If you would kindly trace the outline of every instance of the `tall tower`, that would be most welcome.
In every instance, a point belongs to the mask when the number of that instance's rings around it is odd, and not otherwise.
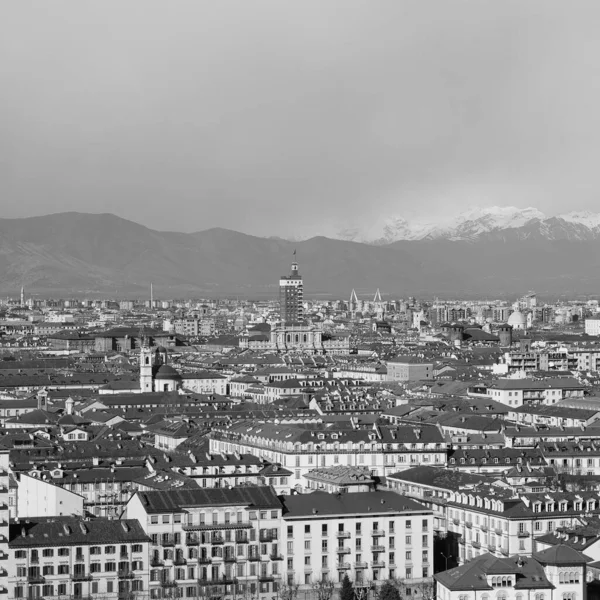
[[[139,361],[140,375],[140,388],[142,393],[153,391],[153,377],[154,355],[148,343],[142,330],[140,333],[140,357]]]
[[[291,267],[290,275],[280,277],[280,284],[279,296],[280,304],[280,318],[283,323],[297,323],[303,321],[303,281],[298,269],[298,265],[296,261],[296,252],[294,249],[294,258]]]
[[[25,299],[24,292],[24,288],[22,285],[21,289],[20,298],[20,305],[22,308],[25,307]]]

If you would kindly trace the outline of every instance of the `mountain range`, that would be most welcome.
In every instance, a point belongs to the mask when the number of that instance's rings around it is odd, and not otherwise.
[[[434,220],[428,219],[408,219],[402,216],[378,216],[371,222],[361,223],[359,227],[347,226],[340,228],[331,228],[325,234],[332,238],[380,245],[402,240],[428,240],[443,239],[455,241],[474,241],[480,239],[498,239],[506,235],[508,239],[526,239],[532,236],[539,238],[557,240],[564,239],[581,241],[600,238],[600,214],[583,211],[576,211],[556,216],[548,217],[536,208],[519,208],[510,206],[494,207],[476,207],[448,218]]]
[[[491,218],[477,231],[463,223],[460,236],[455,235],[459,225],[445,235],[427,235],[420,239],[401,239],[387,243],[366,243],[318,236],[303,241],[263,238],[225,229],[213,228],[192,233],[160,232],[110,214],[64,213],[23,219],[0,219],[0,294],[16,294],[22,285],[28,293],[66,297],[100,294],[115,297],[147,296],[152,281],[156,297],[240,296],[277,299],[279,276],[288,273],[294,249],[305,281],[307,297],[348,297],[353,288],[366,297],[380,287],[382,293],[396,296],[423,295],[484,298],[515,295],[534,289],[541,295],[598,294],[600,275],[600,220],[594,225],[593,216],[574,212],[569,216],[546,218],[505,217],[505,227],[493,225]],[[485,215],[470,221],[482,223]]]

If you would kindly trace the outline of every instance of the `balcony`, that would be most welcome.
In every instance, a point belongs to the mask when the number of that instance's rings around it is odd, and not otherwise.
[[[484,532],[488,532],[489,530],[487,525],[481,525],[480,528],[481,531]]]
[[[520,531],[517,533],[517,537],[522,538],[526,538],[530,536],[530,532],[526,531]]]
[[[472,541],[471,545],[472,545],[473,548],[477,548],[477,549],[481,548],[481,543],[478,541]]]
[[[351,534],[350,532],[342,531],[338,531],[336,537],[339,539],[347,539],[351,538]]]
[[[233,563],[237,562],[237,559],[235,555],[226,555],[223,560],[227,563]]]
[[[131,571],[128,570],[118,571],[118,578],[123,579],[131,579],[135,577],[135,574]]]
[[[503,530],[500,528],[495,528],[495,531],[496,535],[500,536],[503,535]]]
[[[465,541],[464,538],[460,538],[458,542],[461,545],[465,545]]]
[[[197,524],[182,524],[182,528],[184,531],[207,530],[239,529],[248,529],[252,528],[252,524],[249,520],[248,522],[224,523],[213,523],[209,524],[205,523]]]
[[[368,562],[362,561],[364,562],[355,562],[354,565],[355,569],[364,569],[368,568]]]
[[[161,545],[164,547],[171,547],[175,546],[175,542],[173,538],[169,538],[167,539],[162,539],[161,541]]]
[[[196,545],[200,543],[200,539],[198,536],[194,535],[188,535],[185,540],[186,545]]]
[[[249,561],[260,561],[261,559],[260,555],[256,554],[251,554],[247,557]]]
[[[260,582],[270,582],[274,581],[274,577],[273,575],[261,574],[258,578]]]
[[[128,560],[129,558],[129,557],[128,553],[124,552],[125,553],[120,553],[120,559],[123,560]]]
[[[374,537],[381,537],[386,535],[385,531],[383,530],[372,530],[372,531],[371,535]]]
[[[372,561],[371,564],[372,568],[385,568],[385,561],[381,560],[375,560],[377,561]]]
[[[30,583],[44,583],[45,581],[45,576],[44,578],[41,574],[38,574],[34,575],[29,575],[27,578],[27,582]]]
[[[166,588],[172,588],[177,587],[177,582],[175,581],[168,580],[164,580],[160,582],[161,587]]]
[[[459,519],[454,518],[453,520],[453,524],[457,526],[459,526],[460,522]]]
[[[269,556],[270,560],[275,561],[280,561],[284,559],[283,555],[278,553],[270,553]]]
[[[178,556],[173,559],[173,564],[178,566],[185,565],[187,564],[187,560],[182,556]]]
[[[150,561],[150,565],[153,567],[157,567],[164,566],[164,561],[160,559],[156,558],[152,558]]]
[[[488,551],[491,552],[495,552],[496,550],[496,546],[492,544],[489,544],[488,547]]]
[[[214,536],[210,539],[210,543],[213,545],[221,545],[225,543],[225,541],[223,537],[219,536]]]
[[[340,570],[344,570],[352,568],[351,567],[350,563],[346,562],[340,562],[336,564],[336,569]]]
[[[351,553],[351,549],[348,547],[337,547],[336,549],[336,553],[339,554],[349,554]]]
[[[74,581],[89,581],[92,579],[92,575],[87,573],[75,573],[71,575],[71,579]]]
[[[74,560],[77,562],[84,562],[85,560],[85,556],[82,554],[77,554]]]
[[[278,537],[276,534],[272,533],[263,533],[259,535],[259,541],[263,543],[269,543],[275,541],[277,541]]]
[[[500,549],[500,551],[503,556],[508,556],[509,554],[508,549],[503,547],[503,548]]]
[[[385,552],[385,546],[381,545],[376,545],[371,547],[371,551],[374,552]]]
[[[207,556],[203,555],[205,556],[199,556],[197,560],[198,563],[201,564],[210,564],[212,561],[211,557]]]
[[[472,523],[468,521],[466,521],[465,524],[466,527],[470,529],[472,528]]]
[[[235,543],[238,544],[248,544],[250,541],[248,537],[246,536],[235,537]]]

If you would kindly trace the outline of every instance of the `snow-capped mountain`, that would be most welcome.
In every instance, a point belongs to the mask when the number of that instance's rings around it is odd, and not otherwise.
[[[329,227],[317,234],[337,239],[380,245],[402,240],[434,240],[439,239],[473,241],[480,239],[510,240],[525,239],[561,239],[579,241],[600,238],[600,214],[584,211],[575,211],[561,215],[549,217],[534,207],[520,208],[510,206],[473,207],[453,217],[436,220],[430,219],[409,219],[398,216],[383,217],[371,223],[364,223],[358,226],[351,225],[341,228]]]

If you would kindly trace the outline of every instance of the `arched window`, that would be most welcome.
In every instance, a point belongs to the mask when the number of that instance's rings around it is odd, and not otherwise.
[[[564,583],[564,573],[561,572],[559,575],[559,583],[562,584]]]
[[[145,358],[145,364],[148,365],[150,364],[150,358],[151,357],[147,356]]]
[[[499,591],[497,594],[497,600],[507,600],[507,595],[506,591]]]
[[[535,600],[544,600],[544,594],[542,593],[537,593],[535,596]]]
[[[564,592],[562,595],[563,600],[576,600],[576,593],[574,592]]]

